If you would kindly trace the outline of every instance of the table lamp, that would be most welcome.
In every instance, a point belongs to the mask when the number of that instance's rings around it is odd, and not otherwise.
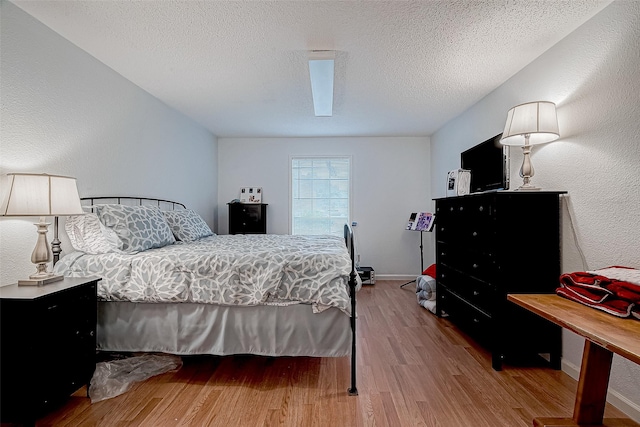
[[[508,111],[506,123],[500,142],[505,145],[522,147],[524,156],[519,175],[523,178],[523,184],[516,190],[540,190],[540,188],[532,185],[530,181],[534,175],[534,171],[530,156],[532,146],[553,141],[559,138],[559,131],[555,104],[547,101],[538,101],[517,105]]]
[[[52,260],[52,253],[47,240],[47,235],[49,223],[45,222],[45,216],[63,216],[80,214],[84,213],[81,206],[75,178],[44,174],[14,173],[8,175],[8,185],[5,198],[0,210],[0,216],[11,216],[15,217],[30,216],[40,217],[39,222],[36,223],[38,236],[36,245],[31,257],[31,262],[36,264],[36,272],[27,279],[18,281],[18,285],[42,285],[64,279],[62,275],[55,275],[47,270],[47,264]]]

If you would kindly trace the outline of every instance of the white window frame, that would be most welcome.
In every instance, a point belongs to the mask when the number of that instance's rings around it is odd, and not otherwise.
[[[290,155],[288,164],[289,186],[289,191],[288,226],[289,234],[293,234],[293,179],[292,172],[293,160],[298,159],[348,159],[349,163],[349,193],[348,210],[349,208],[348,217],[346,223],[351,225],[351,218],[353,214],[353,172],[354,164],[352,155]]]

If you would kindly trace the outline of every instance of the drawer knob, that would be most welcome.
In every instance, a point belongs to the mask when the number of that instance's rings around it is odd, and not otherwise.
[[[472,268],[473,267],[475,269],[476,269],[480,266],[477,264],[473,264]]]
[[[463,211],[464,209],[463,205],[462,207],[461,205],[459,208],[459,211]]]
[[[482,206],[483,205],[479,206],[479,211],[482,212],[484,211],[484,207]]]
[[[473,291],[473,295],[476,296],[480,295],[480,292],[478,291]]]
[[[476,318],[474,318],[473,321],[475,323],[480,323],[480,320]]]
[[[477,237],[478,235],[478,233],[474,231],[472,234],[473,237]]]

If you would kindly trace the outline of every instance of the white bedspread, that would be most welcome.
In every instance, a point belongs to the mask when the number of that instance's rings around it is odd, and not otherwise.
[[[99,298],[106,301],[157,302],[184,302],[247,306],[262,305],[284,305],[300,303],[312,304],[316,313],[333,306],[350,315],[350,302],[348,292],[348,279],[351,268],[351,261],[343,238],[331,236],[267,235],[215,235],[193,242],[175,244],[130,255],[113,253],[96,255],[74,252],[62,258],[54,268],[56,273],[72,276],[94,275],[102,278],[98,290]]]

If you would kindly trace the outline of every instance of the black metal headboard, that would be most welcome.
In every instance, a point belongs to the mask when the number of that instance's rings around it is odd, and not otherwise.
[[[99,196],[97,197],[84,197],[79,200],[84,201],[89,201],[89,206],[93,205],[97,202],[95,201],[119,204],[126,204],[122,201],[133,201],[140,205],[146,204],[147,205],[151,205],[155,204],[160,207],[164,204],[171,207],[174,211],[176,207],[180,207],[186,210],[186,206],[183,203],[162,199],[144,197],[126,196]]]

